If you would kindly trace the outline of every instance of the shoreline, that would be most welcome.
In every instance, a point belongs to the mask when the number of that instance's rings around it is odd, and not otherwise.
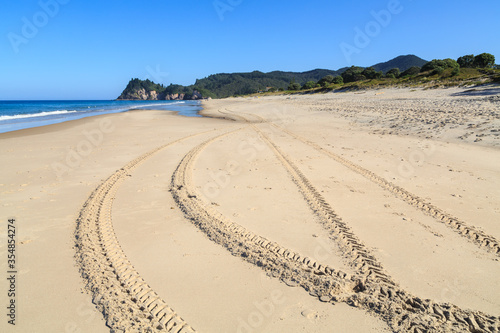
[[[55,132],[77,126],[86,124],[106,117],[112,115],[118,115],[124,113],[145,111],[164,112],[170,114],[177,115],[179,111],[158,110],[136,109],[132,109],[130,110],[117,112],[115,113],[108,113],[88,116],[76,119],[71,119],[51,124],[43,125],[21,129],[5,132],[0,133],[0,139],[4,138],[8,138],[22,136],[26,136],[44,134],[48,133]]]
[[[385,279],[396,284],[383,286],[424,304],[415,312],[434,328],[447,323],[425,312],[428,300],[438,309],[476,318],[500,312],[498,256],[470,235],[480,232],[493,239],[500,239],[500,203],[495,200],[500,184],[500,161],[495,100],[450,96],[451,90],[430,93],[386,90],[384,94],[351,94],[295,97],[235,98],[202,102],[202,117],[178,117],[174,111],[138,110],[96,116],[0,134],[0,152],[5,159],[0,183],[2,220],[17,218],[19,267],[16,329],[20,331],[76,331],[109,332],[111,328],[126,328],[133,321],[140,327],[149,327],[148,314],[161,324],[157,312],[132,300],[125,287],[129,283],[113,274],[101,286],[90,291],[85,286],[95,280],[80,273],[108,272],[107,267],[118,270],[121,263],[110,261],[98,251],[89,263],[77,259],[77,252],[89,245],[81,241],[75,248],[77,227],[88,215],[92,223],[82,231],[99,237],[96,225],[112,231],[125,259],[133,266],[134,281],[143,281],[183,322],[197,330],[209,332],[256,329],[254,318],[262,318],[257,329],[271,331],[323,331],[386,332],[399,328],[397,317],[371,315],[367,306],[371,294],[351,288],[363,273],[356,264],[367,252],[380,267]],[[327,227],[339,217],[364,251],[356,261]],[[469,230],[465,234],[432,214],[454,217]],[[396,300],[377,293],[376,304],[406,308]],[[364,279],[367,290],[379,286],[373,277]],[[264,238],[284,251],[271,252],[272,246],[261,246]],[[308,263],[294,261],[292,252],[311,259]],[[394,188],[404,189],[416,203],[394,192]],[[92,238],[103,253],[109,250],[96,238]],[[115,304],[126,304],[132,311],[119,311]],[[332,211],[337,215],[326,220],[322,216]],[[382,178],[391,183],[388,187],[377,181]],[[0,330],[8,328],[5,320],[0,323]],[[313,279],[326,282],[315,286]],[[5,291],[7,280],[0,284]]]
[[[18,224],[17,249],[19,258],[18,313],[16,328],[23,332],[34,331],[65,331],[77,328],[83,331],[109,332],[101,313],[95,308],[89,295],[81,292],[85,286],[75,262],[74,235],[78,213],[86,199],[99,183],[125,164],[147,150],[178,136],[184,135],[188,123],[196,130],[203,131],[204,123],[197,125],[202,118],[177,117],[175,112],[136,110],[121,113],[100,115],[49,125],[0,134],[0,150],[8,163],[3,163],[0,190],[4,199],[1,204],[2,218],[15,217]],[[7,329],[6,321],[1,321],[0,330]],[[6,282],[1,282],[0,286],[4,289]],[[50,313],[41,309],[51,308]],[[165,133],[164,128],[168,128],[169,132]],[[136,130],[137,134],[129,135]]]
[[[41,127],[91,117],[108,114],[112,114],[140,110],[160,110],[177,112],[187,116],[197,116],[198,112],[192,114],[200,103],[199,101],[195,105],[182,108],[177,107],[179,101],[174,101],[171,103],[152,105],[147,101],[135,101],[138,102],[146,102],[145,106],[137,105],[131,105],[125,109],[113,109],[89,111],[75,110],[70,111],[64,110],[41,111],[37,113],[4,115],[11,118],[0,121],[0,127],[1,133],[6,133],[31,128]],[[83,101],[14,101],[21,105],[25,102],[38,102],[42,103],[40,106],[41,110],[47,106],[42,106],[44,102],[59,103],[52,108],[66,108],[71,109],[75,107],[74,103],[78,103]],[[91,102],[117,102],[104,100],[102,101],[88,101]],[[57,118],[49,119],[54,116]],[[83,108],[80,104],[79,108]],[[171,111],[167,107],[172,109]],[[31,117],[26,116],[31,115]]]

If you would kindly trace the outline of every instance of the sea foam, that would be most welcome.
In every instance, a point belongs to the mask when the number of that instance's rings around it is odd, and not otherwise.
[[[75,113],[78,111],[70,110],[72,111],[64,110],[55,110],[57,111],[44,112],[32,114],[7,115],[1,116],[0,117],[0,121],[15,119],[29,118],[36,117],[41,117],[45,116],[58,115],[71,113]]]

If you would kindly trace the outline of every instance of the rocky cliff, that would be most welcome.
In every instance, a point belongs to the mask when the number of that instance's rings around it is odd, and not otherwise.
[[[197,100],[205,98],[200,92],[191,88],[178,85],[171,85],[167,87],[153,82],[149,80],[132,79],[117,100]]]
[[[181,93],[175,93],[171,94],[165,93],[159,93],[154,90],[147,91],[143,88],[134,91],[130,91],[124,92],[118,97],[118,100],[198,100],[203,99],[202,94],[195,90],[192,95]]]

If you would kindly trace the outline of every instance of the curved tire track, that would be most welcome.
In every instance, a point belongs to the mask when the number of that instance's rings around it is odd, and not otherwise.
[[[497,332],[500,325],[500,318],[488,315],[478,311],[463,310],[451,304],[438,304],[428,300],[422,300],[401,289],[384,270],[378,261],[352,232],[344,222],[334,212],[326,201],[303,174],[283,152],[262,132],[256,126],[252,125],[274,152],[277,157],[288,172],[312,210],[320,219],[321,223],[330,233],[348,259],[351,266],[356,269],[362,277],[361,284],[357,284],[358,292],[344,300],[352,306],[363,308],[382,317],[396,332],[426,332],[430,331],[443,332]]]
[[[456,232],[474,243],[479,247],[500,256],[500,241],[494,237],[457,218],[417,196],[402,188],[388,181],[382,177],[330,151],[325,149],[317,144],[302,137],[284,128],[271,122],[270,125],[320,152],[378,185],[417,209],[432,217],[438,221],[446,225]],[[246,114],[257,118],[259,122],[267,122],[264,118],[258,115],[239,112],[241,114]],[[234,115],[240,118],[244,119],[248,122],[243,116]],[[236,112],[227,109],[225,110],[234,113]],[[229,115],[231,113],[222,112]]]
[[[130,175],[129,173],[141,163],[159,151],[182,141],[212,131],[208,131],[186,137],[161,146],[133,160],[109,177],[94,190],[83,206],[78,218],[75,236],[76,260],[80,267],[80,272],[86,283],[86,289],[93,295],[93,302],[103,314],[107,324],[113,332],[146,332],[161,331],[186,333],[195,331],[172,309],[160,297],[146,282],[134,268],[121,248],[113,229],[111,214],[112,205],[118,186]]]
[[[348,274],[315,261],[256,234],[229,220],[204,201],[200,199],[200,195],[192,182],[192,168],[198,154],[210,144],[231,133],[226,133],[208,140],[196,147],[185,156],[173,174],[170,189],[174,199],[187,218],[208,236],[214,242],[224,247],[235,256],[260,267],[270,275],[279,278],[289,286],[301,286],[312,294],[318,297],[330,297],[346,293],[351,293],[356,287],[359,282]]]
[[[277,125],[272,124],[272,126],[286,133],[292,137],[308,145],[323,154],[328,156],[351,170],[363,176],[404,201],[414,207],[420,210],[426,214],[433,217],[440,222],[446,225],[462,236],[468,239],[480,247],[500,256],[500,242],[493,236],[489,235],[462,221],[441,209],[427,202],[421,198],[379,176],[372,172],[334,153],[325,149],[317,144],[308,140]]]
[[[210,144],[230,133],[226,133],[208,140],[191,150],[183,159],[173,174],[170,189],[175,200],[188,219],[207,235],[209,239],[226,248],[231,254],[259,267],[272,276],[279,279],[290,286],[301,286],[313,296],[325,302],[344,302],[352,306],[361,308],[380,317],[396,332],[497,332],[500,324],[499,318],[475,311],[463,310],[451,304],[437,304],[429,300],[422,300],[400,289],[382,272],[377,271],[377,261],[369,262],[373,258],[362,247],[356,248],[357,243],[353,242],[354,237],[348,234],[348,230],[341,230],[348,236],[354,250],[358,251],[358,259],[365,261],[359,268],[363,272],[362,267],[369,267],[373,273],[369,274],[367,279],[358,279],[314,261],[255,234],[232,222],[203,201],[192,182],[192,169],[197,156]],[[328,210],[328,206],[316,191],[307,202],[319,210]],[[338,232],[345,226],[337,224]],[[294,172],[301,171],[292,167]],[[328,218],[326,223],[331,224]],[[327,211],[329,218],[331,213]]]
[[[349,265],[364,279],[369,279],[378,281],[392,286],[396,285],[388,274],[383,270],[382,266],[339,216],[334,211],[320,193],[314,188],[310,182],[304,175],[282,151],[261,131],[257,127],[253,126],[274,153],[289,174],[313,212],[318,216],[322,225],[330,234],[330,238],[337,243],[344,255],[347,256]]]
[[[488,315],[478,311],[463,310],[451,304],[438,304],[428,300],[423,300],[400,289],[382,269],[381,265],[377,261],[363,246],[362,244],[335,213],[303,174],[279,148],[262,132],[256,126],[252,125],[274,152],[277,157],[288,172],[311,208],[319,218],[324,227],[330,232],[350,261],[352,267],[358,268],[358,272],[363,276],[361,283],[356,286],[356,294],[340,299],[353,306],[362,308],[381,317],[397,332],[497,332],[500,324],[500,318]]]

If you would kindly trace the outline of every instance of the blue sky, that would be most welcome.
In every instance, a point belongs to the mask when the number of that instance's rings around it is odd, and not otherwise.
[[[3,0],[0,18],[0,99],[114,99],[119,95],[131,78],[149,78],[164,84],[177,83],[187,85],[211,74],[260,70],[306,71],[317,68],[336,69],[352,65],[368,66],[406,54],[414,54],[428,60],[436,58],[456,58],[465,54],[493,53],[500,64],[500,0],[488,0],[471,2],[463,0],[445,1],[411,0],[361,0],[343,1],[321,0],[300,1],[228,0],[141,1],[123,0],[35,0],[11,1]],[[372,13],[379,13],[378,22]]]

